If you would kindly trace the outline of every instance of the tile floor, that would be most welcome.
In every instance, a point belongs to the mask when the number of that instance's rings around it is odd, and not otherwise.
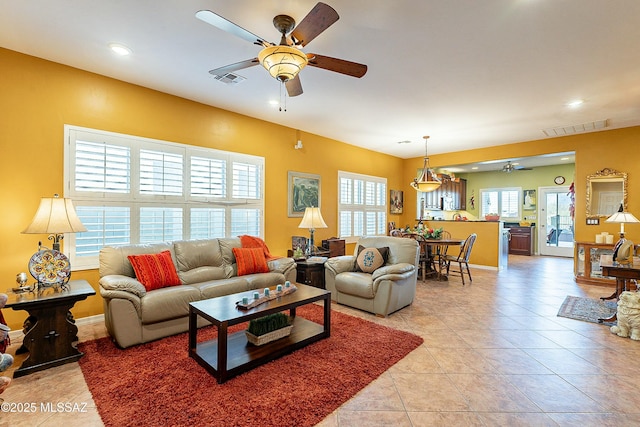
[[[423,336],[425,343],[321,422],[322,427],[371,426],[618,426],[640,426],[640,406],[635,400],[640,384],[640,343],[613,335],[606,326],[557,317],[557,312],[566,295],[597,297],[611,294],[612,289],[602,287],[578,285],[573,281],[572,260],[561,258],[510,256],[508,269],[501,272],[472,269],[473,283],[463,287],[459,278],[452,278],[450,282],[420,281],[414,304],[384,319],[334,304],[333,309]],[[1,397],[13,404],[36,402],[36,411],[29,413],[0,413],[0,426],[96,426],[103,425],[76,362],[16,379]],[[86,404],[86,412],[67,413],[47,411],[46,403]],[[80,340],[86,340],[104,336],[103,325],[82,324],[80,328]],[[13,354],[19,343],[14,343],[8,351]]]

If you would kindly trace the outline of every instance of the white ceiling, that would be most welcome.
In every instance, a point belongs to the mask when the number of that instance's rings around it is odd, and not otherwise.
[[[541,130],[606,120],[608,129],[640,125],[640,0],[394,0],[326,0],[339,14],[341,19],[310,43],[305,51],[367,64],[368,72],[361,80],[309,66],[300,72],[304,94],[287,100],[286,113],[268,103],[279,98],[280,86],[260,65],[237,72],[248,80],[232,87],[214,79],[207,70],[256,57],[260,48],[194,18],[195,11],[207,8],[271,42],[280,41],[271,19],[278,14],[289,14],[299,22],[317,2],[313,0],[132,0],[0,0],[0,46],[290,127],[404,158],[424,155],[423,135],[430,135],[429,154],[546,138]],[[116,57],[107,47],[112,41],[127,45],[134,53],[128,57]],[[565,104],[577,98],[586,100],[580,108],[570,108]]]

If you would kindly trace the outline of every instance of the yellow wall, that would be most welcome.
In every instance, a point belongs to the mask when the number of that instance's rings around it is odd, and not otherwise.
[[[408,185],[422,164],[422,157],[405,160],[355,147],[341,142],[301,132],[304,149],[295,151],[296,130],[211,107],[166,94],[0,48],[0,153],[0,200],[3,205],[0,233],[4,241],[0,248],[0,276],[6,289],[14,286],[17,272],[27,271],[27,262],[45,236],[20,234],[34,215],[40,198],[63,192],[63,124],[69,124],[127,134],[262,156],[266,159],[266,179],[265,240],[273,253],[284,254],[289,247],[291,236],[305,233],[297,228],[300,218],[287,218],[287,170],[319,174],[322,178],[322,211],[329,228],[316,231],[318,240],[337,235],[337,170],[387,177],[389,189],[405,190],[405,207],[403,215],[389,215],[389,220],[401,224],[413,223],[416,210],[416,195]],[[629,172],[629,210],[640,215],[640,197],[634,196],[634,189],[640,189],[640,175],[632,173],[638,165],[637,142],[640,138],[640,127],[543,140],[430,156],[432,167],[471,162],[567,151],[576,151],[576,184],[577,194],[576,239],[591,239],[597,231],[617,232],[616,225],[586,226],[584,212],[585,176],[606,167]],[[76,318],[102,313],[102,303],[99,295],[77,304],[73,311]],[[4,313],[12,329],[20,329],[25,313],[4,309]],[[87,279],[97,291],[97,271],[73,272],[74,279]],[[640,225],[627,225],[628,238],[640,241]]]
[[[627,210],[640,217],[640,174],[636,173],[640,159],[638,148],[640,139],[640,126],[620,129],[582,134],[550,139],[538,140],[437,155],[430,155],[430,165],[434,168],[457,164],[571,151],[576,152],[575,173],[576,207],[575,226],[575,240],[580,241],[592,241],[597,233],[607,231],[615,235],[619,230],[619,225],[602,223],[598,226],[586,225],[585,203],[586,187],[586,176],[605,168],[609,168],[628,173],[629,196]],[[416,170],[422,167],[423,159],[418,157],[406,160],[403,175],[405,209],[399,224],[413,223],[417,204],[417,195],[408,185],[413,178]],[[640,224],[626,224],[625,228],[627,232],[627,238],[640,243]],[[478,209],[478,199],[476,193],[476,209]],[[571,183],[570,177],[567,176],[567,184]]]
[[[301,218],[287,218],[287,171],[291,170],[321,175],[321,205],[323,216],[330,228],[317,230],[317,241],[337,235],[337,170],[387,177],[389,188],[401,188],[402,159],[370,151],[315,135],[299,132],[304,144],[303,150],[295,150],[296,130],[211,107],[166,94],[0,48],[1,77],[0,82],[0,145],[0,199],[3,205],[0,233],[5,243],[0,246],[0,277],[6,290],[15,285],[15,274],[27,270],[28,260],[36,250],[39,239],[47,246],[46,236],[21,234],[35,213],[41,197],[50,197],[55,193],[63,194],[63,125],[69,124],[151,138],[256,155],[265,157],[265,239],[272,253],[284,255],[291,244],[291,235],[307,235],[307,231],[297,228]],[[102,302],[99,295],[77,304],[73,311],[77,318],[102,313]],[[5,309],[4,313],[12,330],[20,328],[26,313]],[[98,271],[72,272],[72,279],[87,279],[97,291]]]

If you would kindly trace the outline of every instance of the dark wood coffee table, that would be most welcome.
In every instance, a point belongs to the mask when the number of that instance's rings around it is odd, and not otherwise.
[[[189,356],[193,358],[218,380],[221,384],[230,378],[310,344],[330,336],[331,292],[302,284],[296,284],[297,291],[270,301],[249,310],[238,309],[235,303],[245,297],[251,299],[254,291],[240,293],[189,303]],[[294,320],[290,336],[259,346],[255,346],[248,343],[244,330],[228,334],[228,327],[267,315],[288,310]],[[323,300],[324,308],[324,316],[323,325],[296,316],[296,307]],[[219,338],[197,343],[198,325],[198,317],[202,317],[213,324],[217,329]]]

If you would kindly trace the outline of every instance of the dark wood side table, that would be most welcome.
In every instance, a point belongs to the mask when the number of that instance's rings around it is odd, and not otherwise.
[[[633,279],[640,280],[640,266],[632,264],[618,264],[616,261],[611,264],[602,264],[601,267],[603,276],[610,276],[616,278],[616,290],[611,296],[599,298],[602,300],[608,300],[618,298],[621,293],[627,289],[627,280]],[[606,322],[611,322],[617,320],[617,313],[615,313],[610,318],[598,319],[599,323]]]
[[[297,275],[296,282],[316,287],[317,288],[325,289],[325,281],[324,262],[309,262],[305,260],[296,261]]]
[[[78,360],[84,355],[73,345],[77,338],[78,330],[70,310],[77,302],[97,293],[86,280],[70,281],[63,289],[55,287],[44,288],[39,291],[19,294],[9,294],[9,300],[5,306],[14,310],[23,310],[27,311],[32,322],[32,326],[24,337],[23,346],[28,350],[29,354],[20,367],[14,371],[14,379],[31,373]]]

